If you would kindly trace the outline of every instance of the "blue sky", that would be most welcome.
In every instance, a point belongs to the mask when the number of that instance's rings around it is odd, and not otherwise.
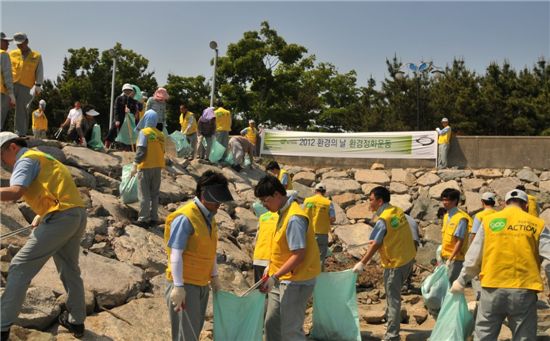
[[[395,54],[404,62],[432,61],[438,66],[449,64],[456,57],[464,59],[468,67],[481,74],[491,61],[501,63],[506,59],[517,69],[532,65],[541,57],[550,58],[550,2],[412,2],[264,2],[191,2],[177,1],[165,2],[141,1],[53,2],[49,1],[27,2],[1,0],[1,29],[9,35],[22,30],[28,34],[31,47],[43,53],[46,78],[54,79],[61,71],[63,59],[69,48],[94,47],[102,50],[111,48],[116,42],[143,55],[150,61],[149,69],[154,72],[159,84],[164,84],[168,73],[186,76],[211,75],[210,61],[214,52],[207,47],[210,40],[217,40],[222,56],[228,44],[240,40],[244,31],[257,30],[265,19],[287,41],[305,46],[310,54],[315,54],[318,62],[332,62],[341,73],[354,69],[358,74],[358,85],[364,85],[371,74],[378,83],[387,76],[385,60]]]

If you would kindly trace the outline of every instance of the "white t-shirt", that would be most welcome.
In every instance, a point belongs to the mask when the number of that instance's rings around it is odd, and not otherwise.
[[[70,124],[73,125],[77,125],[75,124],[79,121],[83,114],[81,109],[77,109],[73,108],[74,109],[71,109],[68,115],[68,119],[70,119]]]

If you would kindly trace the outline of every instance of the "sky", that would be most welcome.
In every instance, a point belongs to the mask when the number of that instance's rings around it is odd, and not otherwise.
[[[27,33],[30,47],[42,53],[46,78],[55,79],[62,69],[63,58],[68,55],[68,48],[97,48],[101,51],[111,48],[119,41],[124,48],[132,49],[149,60],[149,71],[153,71],[159,84],[164,85],[169,73],[183,76],[212,75],[210,61],[215,53],[208,47],[211,40],[217,41],[220,55],[225,55],[228,44],[237,42],[245,31],[259,30],[261,21],[266,21],[289,43],[296,43],[306,47],[309,54],[315,54],[317,62],[331,62],[341,73],[356,70],[358,84],[364,86],[371,75],[378,83],[388,76],[385,61],[396,55],[402,63],[429,61],[441,67],[451,64],[454,58],[464,59],[467,67],[482,75],[491,61],[502,64],[505,59],[517,70],[527,67],[531,68],[540,57],[550,60],[550,2],[494,2],[407,1],[401,2],[343,1],[321,2],[311,1],[301,2],[287,1],[281,2],[253,1],[238,2],[134,1],[57,2],[47,1],[1,1],[1,30],[10,36],[19,31]]]

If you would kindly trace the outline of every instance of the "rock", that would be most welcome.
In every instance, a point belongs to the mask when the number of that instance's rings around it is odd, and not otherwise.
[[[539,179],[541,181],[545,181],[550,180],[550,171],[545,171],[540,174]]]
[[[389,178],[385,171],[381,170],[371,170],[357,169],[354,175],[355,180],[361,183],[374,183],[382,185],[386,185],[390,183],[390,179]]]
[[[339,205],[343,208],[345,208],[356,203],[360,200],[361,196],[357,194],[351,193],[345,193],[337,195],[336,195],[332,197],[332,199],[333,203],[337,203]]]
[[[527,168],[523,168],[523,169],[519,171],[516,175],[519,180],[528,182],[533,183],[537,183],[539,182],[539,178],[532,170]]]
[[[218,275],[222,286],[222,290],[227,291],[233,292],[237,294],[240,294],[247,290],[250,286],[240,271],[238,271],[239,269],[233,266],[225,264],[219,264],[218,269]]]
[[[76,186],[81,187],[95,188],[96,186],[96,179],[90,174],[85,171],[75,167],[69,166],[67,166],[76,184]]]
[[[235,224],[238,229],[247,233],[256,233],[258,225],[258,220],[254,214],[254,213],[247,209],[238,206],[235,210],[235,215],[236,217]]]
[[[431,173],[425,173],[425,174],[418,178],[416,182],[417,182],[418,185],[425,186],[430,186],[434,185],[440,181],[440,177],[438,175]]]
[[[155,297],[164,297],[167,281],[165,273],[155,276],[149,280],[151,292]]]
[[[218,224],[218,230],[225,230],[223,229],[233,232],[238,232],[238,229],[233,218],[226,212],[223,210],[218,210],[215,216],[216,223]]]
[[[349,224],[349,220],[348,220],[345,212],[337,203],[333,202],[333,207],[334,205],[336,219],[333,225],[344,225]]]
[[[62,163],[66,164],[67,163],[67,159],[63,151],[58,147],[54,146],[41,145],[36,147],[38,150],[50,155]]]
[[[505,169],[503,172],[503,177],[508,177],[513,176],[513,173],[511,169]]]
[[[328,179],[331,178],[342,179],[350,177],[346,171],[329,171],[327,172],[322,174],[322,180]]]
[[[362,193],[368,197],[372,189],[381,185],[378,184],[372,183],[364,183],[366,184],[362,184],[361,187]]]
[[[426,321],[428,317],[428,312],[424,307],[418,306],[414,308],[411,313],[417,324],[420,325]]]
[[[374,308],[374,307],[367,310],[368,309],[360,309],[362,310],[359,314],[367,324],[381,324],[385,322],[385,313],[386,315],[385,309],[381,307],[378,307]]]
[[[311,188],[304,185],[300,183],[293,183],[293,190],[296,191],[297,198],[303,201],[304,199],[313,195],[314,195],[314,190]],[[328,193],[328,188],[327,191]]]
[[[115,255],[113,250],[110,244],[105,241],[101,242],[99,242],[92,245],[89,249],[89,251],[107,258],[115,258]]]
[[[339,226],[334,229],[334,233],[342,243],[346,251],[353,256],[357,258],[361,258],[364,255],[370,235],[373,229],[371,226],[363,223],[351,225],[345,225]]]
[[[164,205],[170,203],[183,201],[189,198],[187,194],[181,190],[181,188],[177,182],[177,180],[170,176],[165,172],[162,173],[159,199],[159,204]]]
[[[473,216],[473,214],[483,209],[483,206],[481,202],[481,194],[469,191],[464,192],[465,198],[465,204],[467,212],[469,215]]]
[[[106,153],[99,152],[86,148],[74,146],[65,146],[63,151],[67,159],[67,164],[84,169],[96,171],[108,175],[116,176],[121,174],[121,169],[120,158],[114,156]]]
[[[456,179],[461,178],[467,178],[472,175],[472,172],[468,170],[448,169],[444,170],[438,170],[437,174],[441,179],[443,181],[447,181]]]
[[[121,181],[115,179],[111,177],[104,174],[98,172],[94,172],[93,175],[96,181],[97,187],[102,187],[108,190],[110,194],[117,196],[119,195],[119,189]]]
[[[466,191],[477,191],[484,185],[485,181],[486,180],[481,179],[474,178],[470,179],[462,179],[461,181],[463,190]]]
[[[539,189],[542,191],[550,192],[550,180],[544,180],[546,181],[541,181],[539,184]]]
[[[418,198],[414,201],[412,211],[411,209],[410,215],[414,218],[419,220],[430,221],[435,221],[437,218],[437,212],[440,206],[439,202],[435,200],[429,198],[428,193],[425,192],[420,194]]]
[[[431,264],[431,260],[436,258],[436,252],[438,247],[441,243],[436,243],[429,241],[419,247],[417,251],[416,258],[415,258],[417,263],[425,266],[429,268],[434,268]],[[440,234],[441,236],[441,229]]]
[[[95,309],[95,299],[94,295],[91,291],[85,290],[85,297],[86,315],[92,315]],[[66,308],[67,294],[65,293],[63,294],[57,298],[57,303],[61,308],[62,311],[68,309]]]
[[[88,217],[87,220],[86,230],[85,231],[81,241],[81,246],[84,248],[90,248],[94,242],[96,234],[107,235],[107,230],[108,224],[107,220],[95,217]]]
[[[50,288],[44,287],[30,287],[27,291],[24,303],[18,318],[17,324],[23,327],[28,328],[43,330],[50,326],[60,313],[60,308],[56,301],[56,295]]]
[[[316,180],[316,178],[315,173],[311,172],[300,172],[293,176],[293,183],[298,183],[302,184],[306,186],[311,186]]]
[[[408,186],[398,182],[391,182],[390,187],[389,186],[390,193],[402,194],[407,193],[409,188]]]
[[[550,226],[550,208],[549,208],[545,210],[538,216],[545,221],[545,226]]]
[[[370,169],[373,170],[383,170],[385,168],[384,164],[375,162],[371,165]]]
[[[412,186],[415,185],[416,181],[416,177],[410,172],[406,170],[397,168],[395,168],[391,170],[391,180],[394,182],[398,182],[403,183],[408,186]]]
[[[17,204],[12,202],[0,202],[0,230],[2,235],[11,231],[27,226],[29,226],[29,222],[25,219],[21,212],[18,208]],[[26,242],[27,238],[32,230],[29,229],[23,233],[7,238],[2,238],[0,242],[3,249],[10,244],[16,245],[22,247]]]
[[[52,334],[32,329],[27,329],[23,327],[17,325],[13,325],[10,329],[10,341],[22,341],[26,340],[39,341],[55,341],[56,337]]]
[[[195,178],[198,179],[205,171],[210,170],[221,173],[223,171],[217,166],[203,163],[197,159],[194,159],[196,160],[191,161],[187,167],[187,171]]]
[[[516,186],[520,185],[521,183],[519,179],[515,177],[511,177],[507,178],[502,178],[493,180],[489,185],[489,186],[493,191],[500,199],[504,200],[505,196],[506,193],[516,188]]]
[[[187,197],[191,197],[195,195],[196,185],[196,179],[189,175],[178,175],[176,179],[176,184],[180,187],[180,191],[181,191],[187,194]]]
[[[497,169],[479,169],[473,171],[475,177],[486,179],[493,179],[502,177],[503,175],[501,171]]]
[[[349,219],[362,219],[369,218],[369,219],[373,217],[373,213],[370,209],[369,203],[368,202],[364,202],[355,205],[350,208],[346,211],[346,214]]]
[[[437,243],[441,243],[442,239],[441,229],[441,225],[433,224],[428,224],[424,229],[424,239],[430,241]]]
[[[121,305],[125,303],[129,297],[135,296],[144,286],[143,271],[139,268],[125,263],[88,252],[86,256],[81,253],[80,262],[81,275],[84,283],[85,289],[94,293],[97,303],[106,307],[111,307]],[[61,294],[65,292],[56,269],[53,259],[50,259],[32,281],[33,286],[49,287],[56,293]]]
[[[458,184],[455,180],[451,180],[446,182],[433,186],[429,189],[429,194],[431,198],[440,198],[442,191],[447,188],[451,188],[456,189],[460,191],[460,188]]]
[[[404,212],[407,212],[412,208],[411,197],[409,194],[405,194],[401,195],[391,195],[390,202],[391,205],[401,208]]]
[[[91,190],[90,194],[93,206],[103,206],[109,213],[112,216],[118,221],[127,223],[132,220],[137,218],[137,213],[127,206],[123,205],[120,200],[116,197],[108,194],[104,194],[99,192],[95,190]]]
[[[249,254],[243,251],[241,247],[237,246],[235,242],[227,239],[222,239],[218,241],[217,250],[218,254],[222,255],[226,259],[226,263],[231,264],[235,266],[240,269],[248,269],[252,267],[252,260]]]
[[[323,181],[326,187],[327,191],[326,195],[331,196],[338,194],[349,192],[352,193],[361,193],[361,186],[357,181],[348,179],[339,179],[329,178]]]

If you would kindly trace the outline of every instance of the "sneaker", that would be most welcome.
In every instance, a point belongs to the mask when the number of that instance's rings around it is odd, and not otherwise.
[[[72,333],[74,337],[79,338],[80,338],[84,335],[84,331],[85,329],[84,324],[76,324],[70,323],[68,319],[69,315],[70,314],[66,311],[65,311],[59,316],[58,320],[59,324],[64,327],[70,332]]]
[[[142,220],[136,220],[131,222],[132,224],[143,228],[148,228],[150,226],[150,222]]]

